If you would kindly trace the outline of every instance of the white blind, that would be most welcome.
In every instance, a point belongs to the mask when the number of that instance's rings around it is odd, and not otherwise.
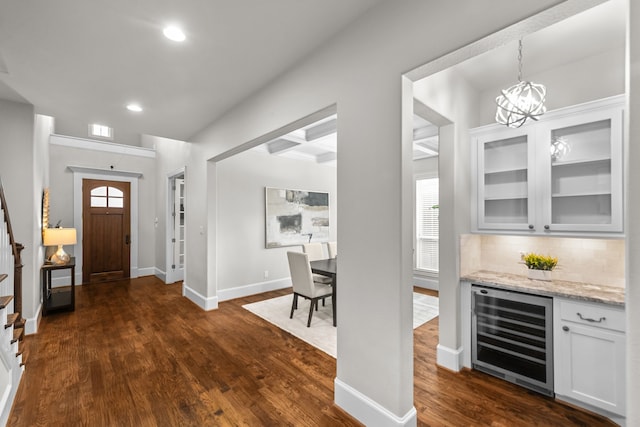
[[[416,262],[416,269],[430,272],[437,273],[439,268],[439,252],[438,248],[439,236],[439,182],[438,178],[429,178],[416,181],[416,231],[417,235]]]

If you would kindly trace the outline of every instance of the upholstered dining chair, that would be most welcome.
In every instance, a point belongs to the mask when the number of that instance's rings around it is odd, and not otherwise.
[[[308,255],[309,261],[313,261],[322,259],[326,259],[324,254],[323,247],[322,243],[307,243],[302,245],[304,253]],[[316,274],[313,274],[313,279],[314,281],[326,284],[332,284],[332,279],[328,277]]]
[[[327,246],[328,254],[329,258],[336,258],[337,254],[337,242],[333,241],[334,242],[327,242]]]
[[[311,300],[308,318],[307,327],[310,327],[314,308],[317,310],[318,300],[323,299],[332,295],[333,291],[332,286],[320,283],[314,281],[307,253],[291,252],[287,252],[289,266],[293,287],[293,298],[290,316],[292,319],[295,308],[297,310],[298,297],[301,296],[306,299]]]
[[[309,258],[309,261],[313,261],[321,259],[326,259],[323,249],[323,243],[306,243],[302,245],[303,249],[303,252],[307,254]]]

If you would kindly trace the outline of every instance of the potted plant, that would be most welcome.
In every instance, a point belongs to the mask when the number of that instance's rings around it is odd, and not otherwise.
[[[521,257],[528,269],[528,277],[531,279],[552,281],[551,272],[558,264],[558,259],[549,255],[542,255],[534,253],[525,253]]]

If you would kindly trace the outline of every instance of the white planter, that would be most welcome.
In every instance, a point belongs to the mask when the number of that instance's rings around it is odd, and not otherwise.
[[[528,269],[528,277],[531,279],[537,280],[552,281],[552,271],[548,270],[544,270]]]

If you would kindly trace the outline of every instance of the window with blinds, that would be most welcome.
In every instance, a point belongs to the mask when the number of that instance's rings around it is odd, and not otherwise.
[[[429,178],[416,180],[416,269],[435,274],[438,274],[439,264],[439,178]]]

